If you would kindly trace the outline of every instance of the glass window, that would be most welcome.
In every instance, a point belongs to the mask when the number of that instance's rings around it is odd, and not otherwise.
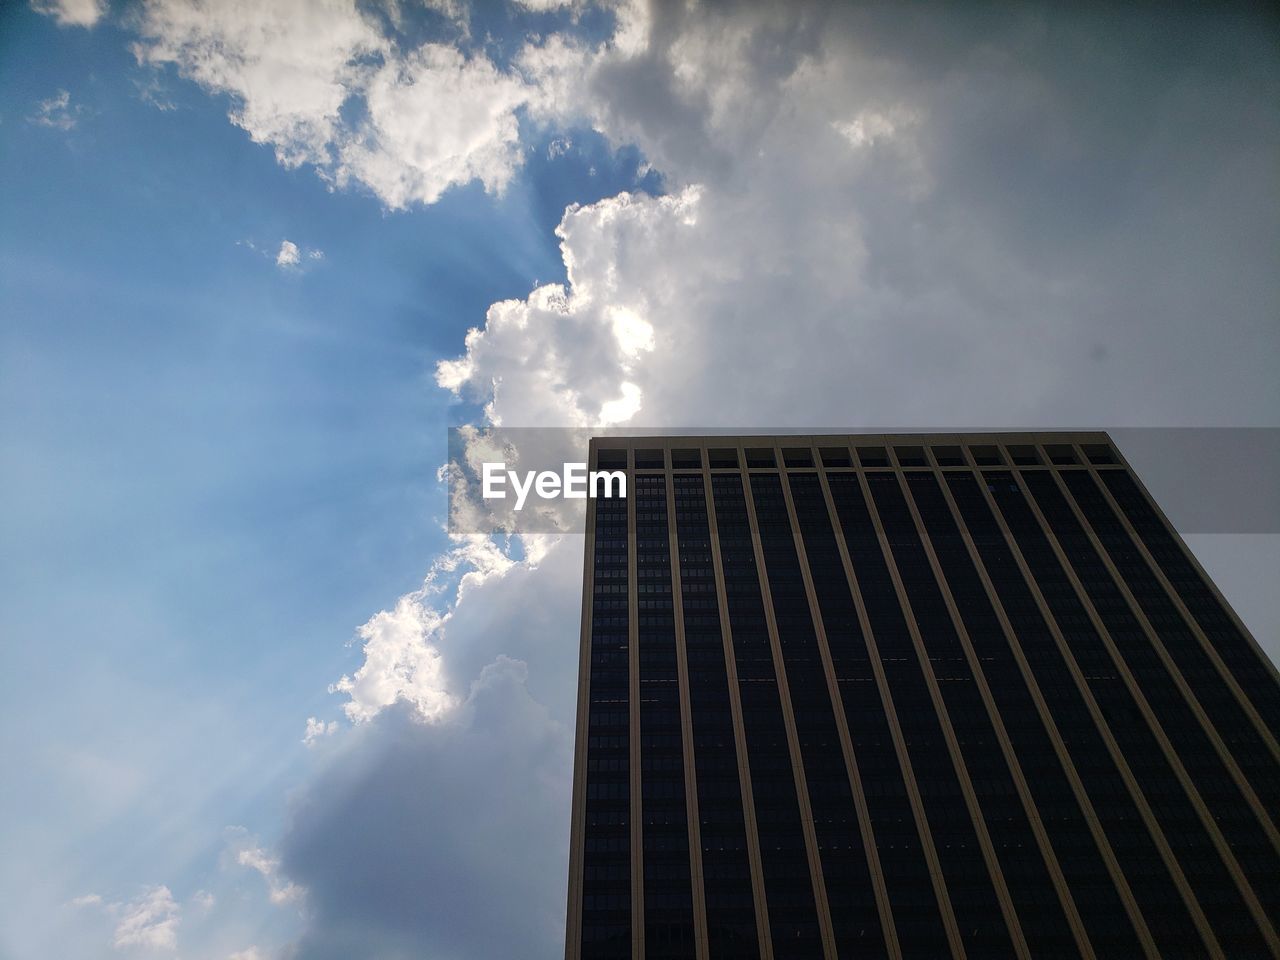
[[[970,447],[970,451],[973,456],[976,463],[980,466],[990,466],[1003,465],[1004,462],[997,447],[988,445],[976,445]]]
[[[701,468],[702,464],[701,450],[696,449],[674,449],[671,451],[672,467],[678,469]]]
[[[1091,463],[1096,464],[1113,464],[1118,462],[1109,445],[1105,444],[1091,444],[1083,446],[1084,453]]]
[[[601,449],[597,451],[597,466],[601,469],[625,469],[627,465],[627,450],[623,448],[615,448],[613,449]]]
[[[720,449],[712,449],[708,451],[709,462],[712,468],[737,468],[739,465],[737,453],[736,449],[725,448]]]
[[[926,466],[923,447],[914,446],[900,446],[893,449],[900,465],[905,467]]]

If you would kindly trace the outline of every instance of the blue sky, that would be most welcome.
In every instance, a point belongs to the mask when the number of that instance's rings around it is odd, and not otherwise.
[[[3,289],[3,362],[5,601],[0,629],[7,638],[5,753],[27,774],[3,800],[5,820],[24,824],[11,842],[7,886],[18,890],[25,864],[44,860],[50,885],[128,898],[161,863],[174,891],[194,892],[223,849],[226,824],[278,830],[284,790],[310,759],[300,743],[305,717],[336,718],[339,704],[325,688],[360,660],[348,643],[354,626],[416,584],[428,559],[444,545],[435,469],[444,456],[445,426],[460,413],[431,377],[433,359],[452,354],[489,304],[565,274],[552,231],[566,205],[638,187],[636,151],[613,152],[588,131],[570,131],[575,148],[549,161],[546,137],[531,137],[522,178],[498,198],[464,185],[430,208],[392,214],[366,193],[330,192],[310,168],[288,170],[226,120],[226,104],[182,80],[138,67],[128,49],[129,34],[108,21],[90,30],[63,28],[28,8],[6,10],[0,61],[2,104],[0,285]],[[62,130],[30,121],[61,90],[70,91],[74,126]],[[280,269],[274,261],[286,238],[304,250],[300,269]],[[157,109],[139,91],[160,84],[169,109]]]
[[[1135,18],[1060,20],[1035,12],[998,26],[947,16],[924,28],[880,12],[648,11],[644,4],[562,5],[545,14],[513,4],[331,4],[253,32],[255,5],[87,1],[6,6],[0,14],[0,385],[3,487],[0,631],[5,638],[3,751],[19,775],[0,799],[6,833],[0,956],[322,957],[346,936],[370,956],[493,956],[488,935],[459,902],[417,927],[384,903],[443,894],[443,875],[368,874],[373,889],[399,891],[360,914],[334,878],[393,841],[347,828],[369,814],[351,800],[380,776],[390,822],[446,780],[413,842],[482,888],[502,866],[438,844],[477,825],[452,816],[496,784],[553,784],[490,836],[547,835],[529,862],[559,870],[565,725],[572,717],[575,546],[539,544],[496,558],[469,552],[444,536],[439,466],[449,424],[488,416],[515,425],[627,423],[792,426],[1274,426],[1279,411],[1276,252],[1280,235],[1274,25],[1186,19],[1158,49]],[[1261,570],[1275,569],[1275,536],[1201,543],[1261,635],[1279,622]],[[555,902],[510,934],[534,956],[555,955]],[[522,760],[505,755],[489,733],[515,724],[532,739]],[[454,705],[450,718],[424,726],[412,710],[438,693]],[[381,693],[330,693],[330,684],[360,671]],[[317,77],[342,108],[290,94]],[[310,749],[301,744],[307,718],[338,726]],[[452,592],[461,570],[476,570],[470,610]],[[447,558],[440,594],[419,591],[428,569]],[[379,678],[378,649],[409,666]],[[299,262],[277,263],[285,240]]]

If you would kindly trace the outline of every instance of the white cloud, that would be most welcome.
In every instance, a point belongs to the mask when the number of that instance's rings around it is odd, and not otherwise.
[[[227,960],[266,960],[266,954],[264,953],[255,946],[249,946],[246,949],[234,952],[228,956]]]
[[[194,0],[148,0],[143,5],[140,25],[143,38],[133,49],[141,63],[175,65],[182,73],[212,92],[231,95],[234,105],[230,118],[257,142],[273,145],[280,163],[292,167],[304,163],[329,164],[341,124],[338,111],[368,68],[367,60],[387,53],[388,43],[358,12],[353,0],[282,0],[270,3],[239,0],[203,4]]]
[[[351,0],[286,0],[267,4],[241,0],[206,5],[192,0],[145,0],[141,22],[142,41],[133,47],[140,63],[171,64],[210,91],[233,97],[232,119],[257,142],[272,145],[280,162],[292,168],[308,162],[335,185],[364,184],[392,209],[436,201],[449,187],[478,180],[490,191],[502,190],[521,161],[515,112],[528,98],[521,79],[499,72],[482,53],[465,56],[451,46],[430,43],[404,51],[387,39]],[[340,110],[349,100],[364,106],[359,119],[346,121]]]
[[[137,898],[124,906],[122,915],[114,931],[113,944],[116,948],[137,947],[166,950],[177,949],[177,929],[180,919],[181,909],[167,886],[159,885],[150,888]]]
[[[207,890],[199,890],[191,896],[191,904],[198,909],[206,912],[212,909],[216,903],[216,896]]]
[[[393,610],[380,611],[356,631],[363,644],[364,662],[354,675],[341,677],[329,690],[349,695],[343,711],[354,722],[368,721],[384,709],[401,701],[411,705],[417,718],[427,722],[443,720],[459,705],[459,697],[451,691],[439,645],[452,615],[451,605],[434,600],[446,591],[445,579],[460,572],[452,589],[455,603],[490,579],[503,577],[516,563],[502,547],[484,536],[455,536],[453,548],[435,560],[420,589],[400,598]],[[536,538],[531,538],[526,546],[530,563],[535,563],[545,546]]]
[[[471,7],[470,0],[417,0],[418,5],[437,14],[455,29],[460,39],[469,38],[469,30]],[[386,0],[385,5],[388,17],[398,29],[403,29],[405,22],[405,7],[402,0]]]
[[[628,422],[642,409],[642,392],[639,386],[629,381],[621,381],[618,385],[621,396],[605,402],[601,407],[596,419],[602,427],[608,427]]]
[[[535,115],[550,123],[587,114],[590,108],[582,99],[582,86],[586,81],[588,68],[594,56],[593,49],[569,37],[552,33],[539,43],[527,43],[517,54],[515,65],[533,92],[529,107]]]
[[[912,122],[911,118],[896,117],[871,109],[866,109],[850,120],[833,120],[830,125],[854,147],[864,147],[893,136],[902,125]]]
[[[466,57],[450,46],[428,44],[388,62],[370,75],[363,89],[369,119],[341,142],[335,177],[340,186],[353,178],[370,187],[390,208],[400,209],[414,202],[434,203],[448,187],[478,179],[489,191],[502,190],[521,161],[515,111],[527,97],[519,81],[498,72],[484,56]]]
[[[344,675],[330,687],[330,691],[345,693],[350,698],[344,709],[349,719],[358,722],[370,719],[382,709],[402,700],[412,703],[423,720],[435,720],[449,712],[456,702],[446,687],[442,657],[432,640],[448,617],[424,605],[420,595],[412,594],[401,598],[393,610],[379,612],[357,630],[363,643],[364,663],[352,676]]]
[[[39,102],[35,113],[28,117],[28,121],[36,125],[66,131],[73,129],[77,124],[85,108],[79,104],[72,106],[69,92],[65,89],[59,91],[53,96]]]
[[[305,895],[304,888],[281,877],[279,859],[257,844],[243,828],[234,827],[227,830],[229,849],[237,865],[253,870],[262,876],[267,884],[268,896],[271,903],[280,906],[300,901]]]
[[[141,102],[146,103],[163,113],[172,112],[178,108],[171,98],[169,90],[159,77],[152,75],[142,79],[135,78],[133,82],[138,98]]]
[[[486,404],[488,419],[504,426],[587,426],[624,421],[644,407],[644,392],[628,375],[654,351],[655,316],[666,305],[667,291],[663,282],[630,285],[610,260],[614,252],[638,236],[676,240],[681,231],[693,225],[700,192],[692,187],[676,195],[656,199],[624,194],[585,208],[571,209],[558,229],[571,286],[549,285],[535,289],[525,301],[506,301],[492,305],[484,328],[467,334],[465,356],[438,364],[437,381],[441,386]]]
[[[68,904],[73,907],[80,908],[95,906],[101,906],[103,903],[103,899],[99,894],[91,893],[74,898]]]
[[[653,325],[625,306],[614,306],[609,309],[608,314],[612,329],[623,356],[634,360],[643,352],[651,352],[655,345]]]
[[[514,0],[518,5],[533,11],[541,12],[554,11],[569,6],[580,6],[583,0]]]
[[[31,0],[31,8],[37,12],[55,17],[59,26],[69,26],[92,27],[107,13],[107,0]]]
[[[296,244],[286,239],[282,242],[276,257],[276,265],[282,267],[293,267],[298,265],[300,261],[299,249]]]
[[[275,256],[275,262],[277,266],[286,271],[295,271],[306,268],[307,264],[313,264],[324,259],[324,253],[321,249],[309,248],[302,248],[292,241],[283,239]],[[245,245],[256,251],[257,247],[251,241],[244,241]]]
[[[304,736],[301,742],[309,748],[315,746],[320,739],[333,735],[338,729],[338,721],[323,722],[314,717],[309,717],[306,722],[306,727]]]
[[[674,196],[658,198],[624,195],[569,212],[559,230],[571,287],[552,284],[535,289],[525,301],[507,301],[491,306],[484,329],[468,333],[465,356],[438,364],[437,381],[443,387],[484,403],[488,421],[506,426],[587,426],[626,422],[644,409],[645,390],[630,374],[655,367],[650,357],[656,346],[654,316],[674,310],[669,298],[684,291],[670,290],[660,274],[657,283],[635,284],[612,258],[633,242],[651,252],[650,245],[670,244],[697,226],[701,190],[691,187]],[[445,719],[460,701],[451,688],[442,653],[455,606],[461,609],[467,590],[518,569],[534,569],[555,541],[520,537],[514,551],[483,537],[458,537],[454,549],[434,563],[423,589],[401,598],[393,609],[380,612],[359,629],[366,660],[353,676],[340,678],[330,689],[350,696],[344,709],[351,720],[366,721],[400,700],[412,703],[423,720]],[[442,574],[466,569],[452,604],[432,604]]]

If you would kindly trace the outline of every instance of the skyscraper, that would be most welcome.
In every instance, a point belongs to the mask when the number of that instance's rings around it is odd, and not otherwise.
[[[588,501],[566,958],[730,958],[1280,957],[1280,686],[1275,668],[1218,592],[1105,433],[1069,434],[604,438],[591,442],[591,467],[628,469],[628,498]]]

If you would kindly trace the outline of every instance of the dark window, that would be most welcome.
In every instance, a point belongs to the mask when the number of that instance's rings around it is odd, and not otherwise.
[[[1117,461],[1109,445],[1105,444],[1089,444],[1083,446],[1084,454],[1092,464],[1115,464]]]
[[[601,469],[627,469],[627,449],[598,449],[597,454],[597,467]]]
[[[847,467],[853,465],[847,448],[842,448],[825,447],[820,449],[820,453],[823,464],[827,467]]]
[[[771,448],[749,448],[745,451],[748,467],[776,467],[774,452]]]
[[[674,449],[671,451],[672,465],[675,469],[701,468],[702,464],[701,450],[696,449]]]
[[[923,447],[914,446],[894,447],[894,449],[899,465],[906,467],[910,466],[915,467],[926,466]]]
[[[939,466],[962,466],[966,465],[961,448],[957,446],[938,446],[932,448],[934,457]]]
[[[736,449],[723,448],[721,449],[712,449],[708,451],[709,462],[711,468],[736,468],[739,466],[737,453]]]
[[[1068,444],[1055,444],[1053,445],[1046,445],[1045,450],[1051,462],[1056,465],[1069,465],[1078,463],[1072,447]]]
[[[635,458],[635,465],[637,469],[664,469],[665,465],[664,451],[660,449],[646,449],[648,450],[637,449],[634,454]]]
[[[884,467],[889,465],[886,449],[882,447],[859,447],[857,450],[860,463],[865,467]]]
[[[970,447],[970,451],[977,465],[982,466],[997,466],[1003,464],[1003,460],[997,447],[989,445],[976,445]]]
[[[1015,465],[1039,465],[1041,462],[1034,446],[1028,445],[1010,445],[1008,449],[1010,457]]]
[[[783,448],[783,455],[784,462],[787,467],[809,467],[813,466],[813,462],[811,450],[803,448]]]

